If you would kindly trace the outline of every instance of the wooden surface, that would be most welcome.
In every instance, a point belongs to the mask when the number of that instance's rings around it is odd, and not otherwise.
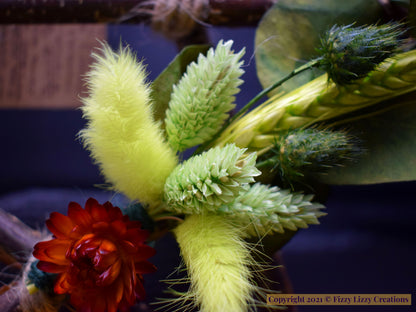
[[[159,0],[155,1],[139,0],[34,0],[27,1],[8,0],[0,0],[0,24],[15,23],[88,23],[96,22],[100,23],[115,22],[149,22],[152,18],[150,13],[154,4],[158,2],[164,5],[179,7],[184,7],[188,10],[195,6],[197,2],[203,3],[204,7],[203,11],[195,17],[195,12],[192,12],[192,17],[209,24],[217,25],[240,26],[255,25],[267,9],[271,7],[278,0],[189,0],[183,1]]]
[[[46,25],[0,25],[0,79],[0,108],[31,108],[35,109],[42,108],[71,108],[80,106],[79,96],[83,93],[83,81],[82,77],[86,72],[92,60],[90,54],[94,48],[100,45],[98,40],[106,40],[107,27],[103,24],[50,24]]]

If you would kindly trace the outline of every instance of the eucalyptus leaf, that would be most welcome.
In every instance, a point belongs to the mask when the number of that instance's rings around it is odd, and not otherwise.
[[[382,106],[391,108],[370,117],[354,121],[343,125],[346,129],[351,129],[352,133],[359,135],[367,152],[355,163],[336,168],[330,170],[328,174],[322,177],[323,182],[331,184],[370,184],[416,180],[416,92],[412,92],[390,101],[389,101]]]
[[[173,88],[173,85],[177,84],[185,72],[188,65],[194,61],[196,61],[200,53],[205,54],[211,46],[208,45],[191,45],[184,48],[172,61],[165,69],[153,82],[151,86],[152,90],[152,96],[154,104],[153,108],[154,110],[154,116],[155,120],[161,121],[164,128],[165,111],[167,110]]]
[[[295,69],[317,56],[316,50],[320,42],[320,36],[334,24],[342,25],[356,23],[356,25],[373,23],[380,19],[382,10],[377,0],[351,0],[347,1],[331,0],[279,0],[266,14],[262,19],[257,30],[255,39],[257,74],[263,87],[266,88],[285,76]],[[282,91],[289,91],[313,79],[322,74],[320,70],[315,69],[303,73],[283,84],[281,88],[269,93],[271,95]]]

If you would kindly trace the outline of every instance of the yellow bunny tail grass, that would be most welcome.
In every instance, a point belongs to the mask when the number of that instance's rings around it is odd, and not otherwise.
[[[112,184],[115,190],[126,194],[129,198],[137,200],[150,205],[158,203],[162,196],[164,184],[167,177],[177,164],[177,159],[174,153],[165,141],[159,125],[153,120],[151,103],[149,98],[150,90],[145,81],[146,77],[144,67],[141,63],[137,63],[134,56],[128,48],[121,49],[119,53],[113,52],[110,47],[104,44],[102,50],[102,55],[92,54],[96,61],[88,75],[87,80],[89,91],[89,97],[83,99],[84,106],[82,108],[85,117],[88,121],[88,126],[80,134],[86,147],[90,150],[92,158],[98,163],[106,180]]]
[[[182,299],[187,300],[192,299],[195,305],[199,307],[201,311],[208,312],[228,311],[241,312],[250,310],[254,303],[253,294],[258,288],[252,284],[252,273],[249,268],[253,263],[247,243],[241,239],[241,233],[239,228],[232,226],[224,217],[215,215],[193,215],[186,218],[184,222],[175,229],[175,234],[181,250],[181,254],[187,267],[191,282],[190,290]]]

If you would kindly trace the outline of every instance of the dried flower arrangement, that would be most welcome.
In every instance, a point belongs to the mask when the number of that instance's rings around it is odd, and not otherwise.
[[[127,196],[133,203],[121,209],[108,202],[101,204],[92,198],[87,201],[84,208],[76,203],[69,203],[67,215],[54,212],[45,223],[54,237],[35,245],[32,259],[24,278],[29,294],[42,294],[42,306],[22,309],[26,311],[54,311],[67,301],[78,311],[101,312],[127,311],[138,300],[144,299],[143,275],[155,271],[150,258],[157,251],[147,244],[169,230],[175,234],[189,277],[189,289],[175,300],[162,301],[162,308],[183,310],[197,308],[203,311],[249,311],[265,305],[265,293],[272,292],[257,284],[264,266],[255,256],[258,246],[248,243],[270,235],[278,236],[288,230],[294,231],[319,223],[319,218],[325,215],[322,204],[313,200],[313,181],[331,168],[346,164],[349,160],[359,158],[364,149],[359,140],[344,129],[334,127],[349,114],[370,106],[376,112],[378,103],[416,90],[416,50],[404,51],[406,29],[403,24],[388,23],[379,25],[357,26],[333,26],[322,38],[318,57],[296,69],[264,90],[236,114],[232,115],[243,72],[242,51],[233,52],[232,41],[221,41],[188,65],[186,72],[175,82],[167,103],[160,103],[153,84],[147,83],[145,67],[126,46],[115,52],[104,42],[99,53],[93,53],[95,61],[87,77],[89,96],[83,99],[82,113],[89,124],[79,135],[112,190]],[[252,111],[248,110],[265,95],[293,77],[312,68],[321,68],[327,73],[287,93],[278,93]],[[183,162],[180,158],[182,151],[195,148],[193,156]],[[163,118],[155,118],[154,112],[166,106]]]

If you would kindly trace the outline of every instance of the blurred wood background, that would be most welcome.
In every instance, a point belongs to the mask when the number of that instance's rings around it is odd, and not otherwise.
[[[41,24],[39,25],[0,25],[0,32],[0,86],[0,108],[30,108],[34,109],[43,108],[74,108],[80,105],[79,97],[84,89],[81,76],[85,74],[91,62],[90,52],[96,47],[100,45],[98,41],[106,39],[107,33],[107,28],[105,24]]]

